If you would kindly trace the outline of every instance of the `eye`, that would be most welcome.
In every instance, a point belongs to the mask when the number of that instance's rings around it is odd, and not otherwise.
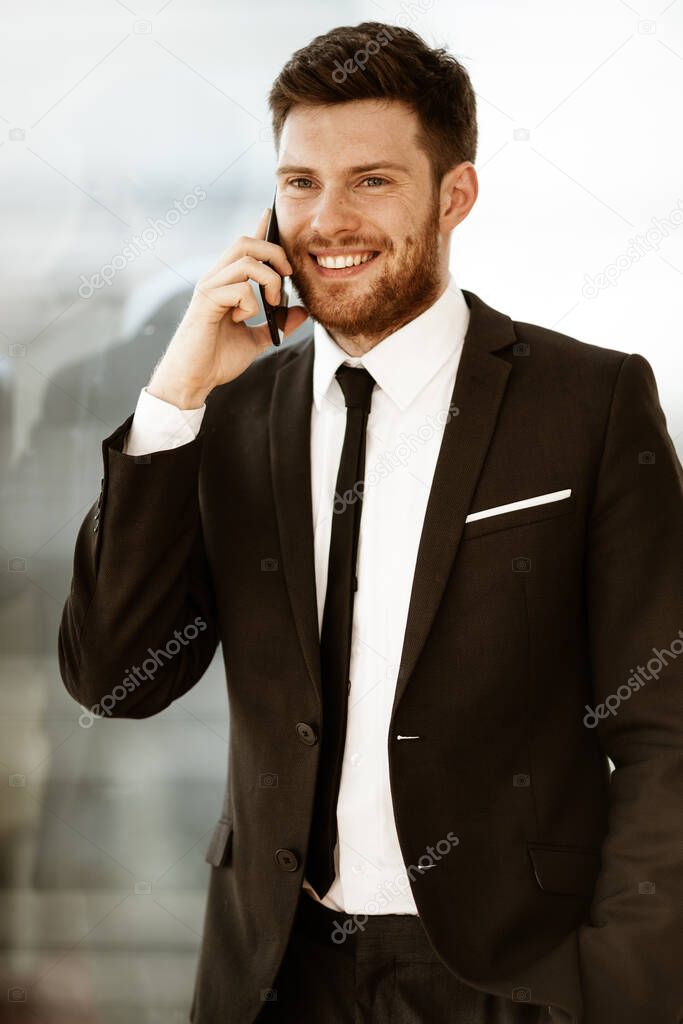
[[[288,185],[291,184],[298,188],[297,182],[308,182],[310,185],[312,180],[304,177],[297,177],[299,178],[290,179],[287,183]]]
[[[370,177],[363,179],[363,183],[370,182],[378,182],[381,184],[387,183],[387,179],[379,176],[370,176]]]

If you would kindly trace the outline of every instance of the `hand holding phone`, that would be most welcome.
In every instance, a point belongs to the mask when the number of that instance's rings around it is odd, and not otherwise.
[[[149,393],[180,408],[199,408],[213,388],[237,378],[270,344],[280,345],[282,335],[288,335],[306,321],[309,312],[302,306],[290,307],[282,302],[287,275],[293,271],[283,247],[266,238],[269,211],[264,210],[254,235],[240,237],[197,282],[189,307],[147,386]],[[258,316],[259,310],[253,283],[259,284],[268,322],[251,326],[244,322]],[[279,304],[273,306],[265,299],[264,290]],[[278,231],[275,220],[271,233]]]

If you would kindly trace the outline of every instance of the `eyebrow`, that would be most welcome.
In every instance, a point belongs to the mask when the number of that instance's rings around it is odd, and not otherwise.
[[[398,170],[407,172],[408,168],[403,164],[392,162],[378,162],[380,161],[361,165],[357,165],[347,169],[348,173],[353,174],[361,173],[373,170],[386,169]],[[292,173],[309,174],[316,174],[313,168],[294,165],[290,164],[277,168],[276,174],[283,175]]]

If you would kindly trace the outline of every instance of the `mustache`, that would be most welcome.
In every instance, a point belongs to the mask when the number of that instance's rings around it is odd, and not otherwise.
[[[391,251],[393,244],[390,240],[385,240],[380,243],[355,236],[349,238],[332,240],[322,238],[318,236],[314,236],[303,241],[299,239],[294,244],[294,252],[303,254],[307,253],[312,249],[322,249],[345,248],[363,249],[367,251]]]

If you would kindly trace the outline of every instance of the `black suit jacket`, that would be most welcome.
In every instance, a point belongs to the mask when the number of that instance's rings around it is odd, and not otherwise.
[[[574,1024],[675,1024],[683,1013],[683,825],[683,660],[673,648],[683,626],[683,474],[667,430],[650,364],[641,356],[594,346],[507,317],[465,290],[471,315],[421,537],[387,744],[397,831],[417,908],[431,941],[447,965],[468,984],[509,998],[558,1007]],[[206,856],[212,867],[192,1016],[194,1024],[244,1024],[255,1019],[285,950],[304,874],[322,722],[311,505],[309,440],[314,346],[310,337],[260,358],[235,380],[212,391],[199,437],[183,447],[138,458],[121,453],[132,415],[103,442],[103,486],[77,537],[72,588],[63,612],[58,651],[64,685],[80,704],[134,719],[157,714],[195,685],[222,643],[230,708],[230,752],[224,804]],[[567,488],[570,497],[464,523],[467,514]],[[141,683],[123,676],[159,650],[157,670]],[[629,683],[654,658],[653,647],[666,662],[655,680]],[[277,787],[259,784],[264,772],[278,775]]]

